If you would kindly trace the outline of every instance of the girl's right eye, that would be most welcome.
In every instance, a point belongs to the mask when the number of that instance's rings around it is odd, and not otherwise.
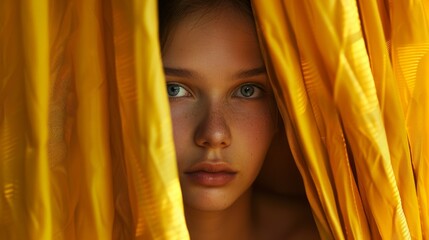
[[[168,96],[171,98],[186,97],[191,95],[184,87],[178,84],[170,83],[172,84],[167,84],[167,88]]]

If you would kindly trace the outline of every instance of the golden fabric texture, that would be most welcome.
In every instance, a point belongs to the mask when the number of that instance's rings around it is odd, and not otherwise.
[[[278,104],[285,121],[289,141],[296,162],[303,177],[307,195],[323,239],[429,239],[428,207],[429,133],[428,121],[429,35],[429,5],[427,1],[363,1],[348,0],[342,1],[263,1],[253,0],[254,8],[266,60],[269,64],[270,77],[275,88]]]
[[[189,239],[185,221],[171,128],[171,123],[158,41],[157,0],[0,0],[0,239]],[[425,0],[340,0],[252,0],[254,13],[263,52],[293,155],[304,181],[305,188],[322,239],[429,239],[429,81],[429,2]]]
[[[0,168],[0,239],[184,239],[189,238],[185,223],[179,182],[177,174],[168,103],[158,41],[157,0],[104,1],[98,0],[43,1],[35,0],[16,1],[12,0],[1,0],[0,5]]]

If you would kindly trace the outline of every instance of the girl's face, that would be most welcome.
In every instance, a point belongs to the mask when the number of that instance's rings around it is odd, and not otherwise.
[[[213,211],[226,209],[248,190],[258,174],[275,131],[275,105],[260,51],[254,26],[248,17],[235,10],[226,8],[206,15],[192,15],[182,20],[172,32],[163,54],[163,61],[170,103],[180,180],[185,205],[198,210]]]

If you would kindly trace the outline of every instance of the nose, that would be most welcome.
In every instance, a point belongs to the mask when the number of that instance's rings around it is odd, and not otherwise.
[[[206,148],[223,148],[228,147],[231,143],[231,135],[229,127],[225,119],[225,116],[221,108],[208,107],[204,113],[202,119],[196,129],[195,136],[195,143],[199,146]]]

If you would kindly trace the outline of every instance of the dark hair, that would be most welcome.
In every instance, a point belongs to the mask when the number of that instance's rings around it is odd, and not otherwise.
[[[178,22],[187,16],[201,11],[203,15],[225,6],[231,7],[235,9],[253,19],[253,15],[250,0],[159,0],[158,3],[159,31],[159,37],[162,51],[166,43],[171,32],[174,28]]]

